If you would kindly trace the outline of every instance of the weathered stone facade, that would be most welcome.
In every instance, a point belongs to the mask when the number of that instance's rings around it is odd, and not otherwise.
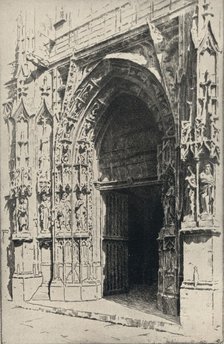
[[[166,313],[180,316],[181,325],[200,333],[208,329],[220,339],[222,328],[222,252],[223,248],[222,193],[223,154],[222,149],[222,81],[221,76],[223,57],[222,48],[221,12],[214,1],[139,1],[134,6],[128,2],[73,30],[66,31],[66,18],[62,16],[46,36],[35,36],[32,29],[28,30],[23,17],[19,17],[16,58],[12,79],[7,84],[9,97],[4,104],[4,117],[9,139],[8,189],[4,214],[9,220],[3,231],[9,234],[10,277],[12,281],[12,296],[14,300],[47,299],[64,301],[95,300],[106,294],[128,290],[128,239],[128,196],[132,189],[138,190],[149,207],[144,218],[150,217],[156,201],[160,202],[162,223],[157,234],[158,256],[158,281],[157,304],[159,309]],[[159,193],[158,201],[152,193]],[[156,216],[151,225],[155,226]]]

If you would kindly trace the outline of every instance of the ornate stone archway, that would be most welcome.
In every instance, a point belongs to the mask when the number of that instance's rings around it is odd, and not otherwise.
[[[6,268],[9,279],[8,290],[14,301],[21,300],[61,300],[82,300],[95,299],[102,296],[102,261],[100,255],[102,240],[96,220],[96,210],[102,210],[101,195],[102,188],[97,192],[98,172],[96,158],[98,152],[97,140],[101,140],[109,122],[111,104],[116,97],[126,94],[144,101],[157,124],[160,133],[156,158],[158,184],[162,187],[162,201],[164,212],[164,222],[158,237],[159,254],[158,289],[158,307],[164,311],[175,314],[180,293],[180,323],[190,333],[206,337],[209,332],[221,339],[222,323],[222,293],[223,285],[222,262],[223,249],[222,174],[223,170],[222,129],[222,91],[220,74],[223,64],[222,31],[217,23],[221,21],[222,13],[214,1],[197,0],[184,3],[174,1],[172,6],[164,7],[164,17],[153,6],[149,6],[153,11],[152,15],[144,9],[144,17],[135,9],[130,17],[133,22],[127,25],[127,17],[120,14],[120,10],[115,9],[115,31],[106,25],[111,19],[110,14],[106,13],[106,21],[102,21],[102,34],[94,38],[98,25],[94,20],[73,31],[65,31],[48,44],[32,36],[24,27],[26,20],[18,19],[18,48],[12,75],[6,85],[8,99],[3,105],[3,134],[6,119],[8,130],[7,138],[2,141],[4,154],[8,154],[8,164],[3,164],[3,212],[2,221]],[[30,55],[28,44],[22,45],[26,40],[35,42],[36,51]],[[49,48],[47,60],[39,55],[43,45]],[[88,38],[82,28],[95,31]]]
[[[157,151],[157,176],[159,180],[163,180],[163,189],[164,225],[159,235],[160,261],[161,268],[166,261],[168,269],[160,268],[159,276],[158,306],[167,312],[176,314],[177,308],[177,253],[175,209],[175,129],[173,117],[164,89],[156,77],[146,68],[130,60],[113,58],[109,59],[104,58],[82,82],[69,102],[57,132],[55,146],[54,194],[55,224],[53,233],[54,267],[54,277],[51,286],[51,300],[84,300],[100,298],[102,296],[101,283],[100,236],[94,224],[93,204],[94,192],[93,178],[95,141],[101,129],[105,122],[106,110],[113,99],[123,93],[133,95],[143,101],[153,115],[162,136],[161,144]],[[169,301],[166,301],[166,292],[169,292]],[[168,279],[169,283],[164,287],[164,281]],[[165,275],[169,270],[169,276]]]

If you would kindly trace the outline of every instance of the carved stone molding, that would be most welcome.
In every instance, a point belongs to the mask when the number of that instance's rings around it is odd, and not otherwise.
[[[163,85],[167,92],[168,97],[171,107],[175,121],[177,123],[178,107],[177,109],[178,101],[178,92],[177,73],[179,69],[179,43],[178,20],[174,19],[168,24],[161,24],[159,28],[154,25],[148,21],[149,30],[150,34],[154,47],[156,53],[157,61],[162,78]]]

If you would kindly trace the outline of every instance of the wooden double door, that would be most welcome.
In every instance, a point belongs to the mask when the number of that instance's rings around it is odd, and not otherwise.
[[[104,295],[108,295],[125,292],[128,290],[128,195],[126,194],[113,191],[108,192],[104,192],[105,212],[105,216],[103,238],[103,251],[105,256],[104,275]]]

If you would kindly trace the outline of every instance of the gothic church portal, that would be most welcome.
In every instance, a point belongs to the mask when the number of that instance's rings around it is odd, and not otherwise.
[[[108,295],[128,292],[136,285],[154,290],[158,309],[164,313],[180,317],[182,328],[202,334],[209,329],[215,338],[221,338],[222,326],[222,291],[223,287],[222,264],[223,245],[222,232],[222,176],[223,166],[221,109],[222,87],[218,72],[222,65],[222,30],[214,22],[221,22],[221,13],[215,6],[214,1],[172,1],[166,2],[137,0],[133,2],[124,2],[118,7],[112,9],[71,30],[69,19],[62,10],[53,27],[48,27],[45,35],[34,33],[21,14],[18,20],[16,59],[11,80],[7,82],[8,98],[4,104],[4,116],[8,131],[8,168],[3,172],[6,179],[3,233],[9,268],[8,275],[8,290],[13,300],[85,301],[96,300]],[[196,324],[200,314],[200,325]]]

